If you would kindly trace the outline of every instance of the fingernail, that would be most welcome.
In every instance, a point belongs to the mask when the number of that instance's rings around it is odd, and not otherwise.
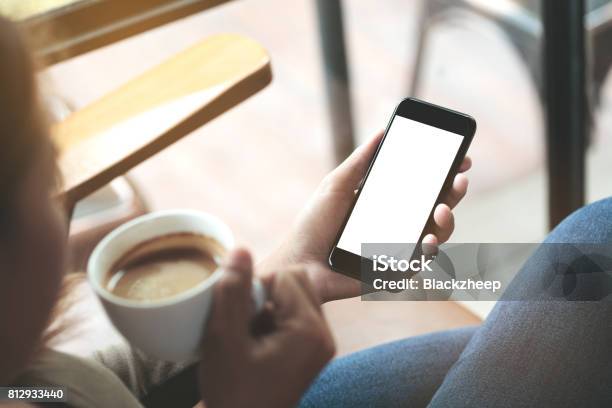
[[[250,268],[251,264],[251,255],[246,249],[240,248],[232,251],[228,253],[226,261],[226,265],[231,268],[242,269]]]

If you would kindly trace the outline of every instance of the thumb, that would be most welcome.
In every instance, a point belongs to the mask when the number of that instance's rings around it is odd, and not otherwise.
[[[371,160],[382,139],[383,132],[381,131],[365,143],[360,146],[342,163],[334,170],[329,175],[332,189],[349,191],[351,192],[355,190],[365,175]]]
[[[252,297],[251,292],[253,269],[252,259],[248,251],[240,248],[229,253],[222,269],[223,276],[215,287],[212,312],[207,331],[210,330],[210,334],[223,336],[227,338],[244,339],[248,332],[249,325],[252,315]]]

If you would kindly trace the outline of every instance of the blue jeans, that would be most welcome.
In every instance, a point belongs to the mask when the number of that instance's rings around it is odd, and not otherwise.
[[[612,302],[541,302],[503,301],[498,303],[484,323],[480,326],[424,335],[382,345],[336,359],[325,368],[304,396],[300,406],[307,407],[606,407],[612,407]],[[570,216],[549,235],[545,242],[556,243],[612,243],[612,199],[606,199],[582,208]],[[508,290],[522,290],[536,284],[553,270],[536,252],[523,267]]]

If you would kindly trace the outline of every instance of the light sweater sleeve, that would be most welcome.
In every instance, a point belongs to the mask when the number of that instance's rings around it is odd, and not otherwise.
[[[77,408],[105,408],[109,407],[124,408],[142,408],[141,404],[133,394],[111,370],[98,362],[51,350],[43,350],[21,374],[13,384],[21,386],[48,386],[65,387],[65,393],[67,400],[66,406]]]
[[[93,353],[93,359],[112,371],[137,398],[142,399],[153,387],[162,383],[184,369],[189,364],[181,364],[162,361],[149,357],[142,352],[125,343],[121,343]]]

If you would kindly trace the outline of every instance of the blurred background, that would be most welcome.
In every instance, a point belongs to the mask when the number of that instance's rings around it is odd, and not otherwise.
[[[316,1],[310,0],[233,0],[49,66],[40,73],[51,100],[70,112],[88,105],[128,81],[209,35],[228,32],[244,34],[262,44],[270,55],[273,78],[271,85],[128,172],[129,187],[137,191],[147,211],[185,206],[217,214],[232,227],[240,243],[253,250],[257,259],[262,259],[282,241],[297,214],[324,175],[335,167],[334,134],[327,103],[325,73]],[[470,151],[473,162],[468,195],[455,212],[456,230],[452,239],[457,242],[534,242],[543,239],[548,229],[545,153],[545,123],[538,74],[534,75],[534,64],[540,64],[538,37],[541,33],[538,2],[502,0],[477,1],[429,0],[342,1],[354,136],[359,144],[386,126],[394,107],[403,97],[412,96],[468,113],[477,119],[478,130]],[[392,339],[480,322],[479,313],[450,302],[364,302],[349,300],[326,305],[342,353]],[[587,155],[587,202],[612,193],[612,119],[610,109],[612,86],[602,75],[599,102],[594,106],[591,139]],[[31,2],[0,0],[0,10],[22,19],[34,13],[48,13],[71,0]],[[76,206],[72,234],[92,227],[77,223],[116,199],[123,187],[116,186],[115,196],[100,191],[97,198]],[[604,10],[607,1],[590,2],[587,10]],[[605,12],[595,16],[607,22]],[[454,12],[445,13],[449,3]]]

